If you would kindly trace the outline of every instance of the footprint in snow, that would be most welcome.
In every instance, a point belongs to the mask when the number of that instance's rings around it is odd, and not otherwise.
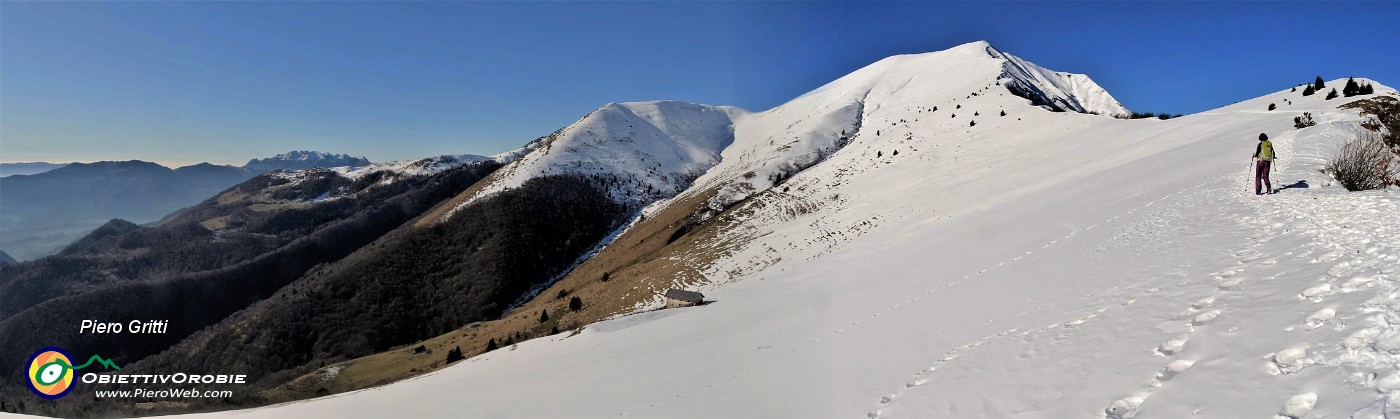
[[[1290,397],[1285,403],[1279,415],[1280,418],[1301,419],[1314,409],[1317,401],[1317,395],[1314,393],[1304,393]]]
[[[1269,355],[1270,363],[1266,365],[1266,372],[1270,375],[1291,374],[1317,362],[1308,356],[1308,347],[1305,343],[1285,349]]]
[[[1217,279],[1221,280],[1233,277],[1241,271],[1237,269],[1228,269],[1223,271],[1217,272],[1213,274]]]
[[[1189,339],[1184,337],[1182,338],[1169,340],[1161,344],[1155,351],[1162,356],[1169,356],[1174,354],[1183,349],[1185,344]]]
[[[1198,314],[1192,319],[1191,324],[1195,326],[1199,326],[1207,323],[1213,320],[1218,317],[1222,310],[1216,309],[1211,309]]]
[[[1104,410],[1106,418],[1111,419],[1119,419],[1132,418],[1136,413],[1138,407],[1145,401],[1145,397],[1129,396],[1113,402]]]
[[[1325,283],[1308,288],[1301,292],[1298,296],[1302,299],[1317,302],[1335,293],[1334,287],[1330,284]]]
[[[1359,276],[1345,281],[1341,286],[1341,292],[1353,292],[1373,286],[1378,278],[1375,276]]]
[[[1377,392],[1383,394],[1391,394],[1393,395],[1400,390],[1400,371],[1389,375],[1383,378],[1377,379],[1372,383]]]
[[[1336,314],[1335,310],[1331,308],[1324,308],[1306,318],[1305,323],[1308,330],[1316,329],[1322,326],[1331,320],[1335,318]]]
[[[1190,368],[1194,365],[1194,361],[1186,360],[1177,360],[1170,363],[1157,373],[1157,379],[1161,381],[1167,381],[1180,374]]]
[[[1241,278],[1229,278],[1221,281],[1217,284],[1217,288],[1223,291],[1239,290],[1240,287],[1243,281]]]

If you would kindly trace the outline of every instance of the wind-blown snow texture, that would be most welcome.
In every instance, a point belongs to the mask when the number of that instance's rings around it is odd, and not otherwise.
[[[719,257],[679,260],[707,271],[702,290],[714,303],[699,307],[641,312],[588,326],[580,335],[538,339],[482,355],[418,379],[311,401],[222,414],[234,416],[639,417],[1239,417],[1380,417],[1400,410],[1400,191],[1349,192],[1333,184],[1317,170],[1338,144],[1360,129],[1358,111],[1336,109],[1343,102],[1284,91],[1202,113],[1169,120],[1122,120],[1086,114],[1049,112],[1005,92],[1005,63],[980,42],[937,53],[894,57],[881,61],[770,111],[735,117],[735,139],[692,188],[729,188],[731,204],[749,195],[753,214],[708,245]],[[1248,159],[1259,132],[1269,133],[1280,153],[1273,184],[1288,188],[1273,196],[1253,196]],[[1067,76],[1059,89],[1087,110],[1113,110],[1085,78]],[[766,193],[765,174],[782,173],[818,160]],[[1311,111],[1319,125],[1295,131],[1291,118]]]

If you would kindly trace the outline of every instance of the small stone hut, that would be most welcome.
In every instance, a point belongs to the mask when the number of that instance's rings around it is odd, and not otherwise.
[[[668,289],[664,295],[667,301],[666,308],[688,307],[702,304],[704,300],[704,295],[698,292],[677,289]]]

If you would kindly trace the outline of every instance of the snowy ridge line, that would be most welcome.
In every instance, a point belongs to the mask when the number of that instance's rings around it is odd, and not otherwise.
[[[1009,79],[1009,83],[1030,93],[1034,93],[1052,106],[1076,112],[1105,114],[1112,116],[1127,115],[1131,112],[1115,99],[1105,90],[1086,75],[1082,74],[1055,72],[1008,53],[1004,53],[987,44],[988,54],[995,58],[1000,58],[1004,60],[1002,77]]]
[[[489,157],[467,154],[449,154],[417,159],[408,159],[377,163],[361,166],[344,166],[327,169],[349,179],[358,179],[364,176],[378,172],[387,172],[403,177],[430,175],[438,173],[468,164],[490,159]],[[393,179],[386,179],[383,183],[392,183]]]
[[[611,200],[632,208],[640,208],[688,189],[696,178],[721,161],[721,151],[734,141],[734,120],[749,115],[748,111],[735,107],[694,104],[676,101],[608,103],[592,111],[573,123],[535,142],[537,146],[495,174],[471,196],[466,197],[442,217],[449,218],[464,206],[501,191],[522,186],[530,179],[554,175],[579,175],[601,179]]]

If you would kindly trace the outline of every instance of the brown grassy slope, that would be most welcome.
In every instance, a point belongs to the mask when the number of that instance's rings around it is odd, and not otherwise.
[[[505,342],[545,336],[556,326],[563,334],[607,318],[632,312],[651,302],[667,288],[699,283],[703,279],[701,272],[716,259],[729,254],[744,242],[743,235],[720,234],[735,228],[750,215],[759,211],[797,216],[810,211],[820,204],[797,199],[792,195],[772,191],[764,192],[704,221],[699,221],[705,202],[715,194],[713,190],[679,197],[664,209],[634,225],[596,255],[587,260],[538,296],[497,320],[475,323],[437,337],[384,352],[324,367],[261,394],[271,402],[295,400],[383,385],[442,368],[448,350],[459,346],[468,358],[483,353],[492,338],[504,350],[510,350]],[[577,312],[568,310],[568,300],[575,296],[582,298],[583,308]],[[422,344],[432,353],[414,355],[413,348]],[[541,310],[547,310],[551,320],[542,324],[538,321]],[[687,228],[687,233],[677,235],[678,231]]]

